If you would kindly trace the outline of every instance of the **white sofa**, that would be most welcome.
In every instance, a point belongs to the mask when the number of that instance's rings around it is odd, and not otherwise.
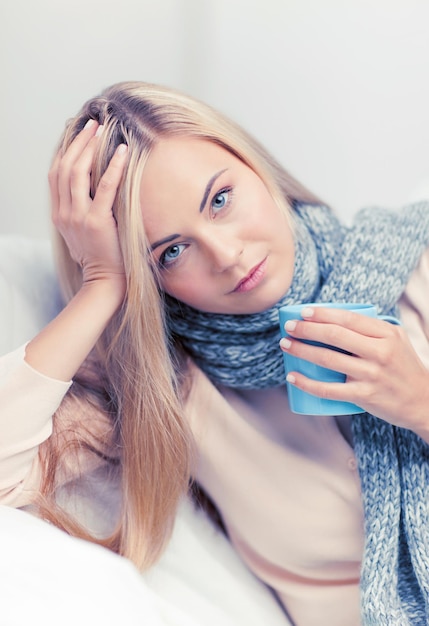
[[[127,561],[99,547],[74,539],[25,512],[0,506],[0,623],[4,626],[20,626],[43,623],[47,626],[102,625],[189,626],[284,626],[290,623],[269,590],[254,577],[240,560],[228,542],[189,501],[184,501],[179,511],[173,537],[161,561],[143,576]],[[13,235],[0,235],[0,354],[4,354],[29,340],[58,310],[60,303],[54,272],[49,242]]]

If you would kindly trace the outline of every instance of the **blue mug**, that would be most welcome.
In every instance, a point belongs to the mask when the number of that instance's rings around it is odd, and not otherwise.
[[[349,415],[357,413],[363,413],[364,409],[350,402],[321,398],[303,391],[286,381],[289,403],[291,409],[294,413],[312,415]],[[326,303],[306,303],[284,306],[279,309],[279,318],[281,337],[289,337],[284,327],[285,323],[290,320],[302,320],[301,309],[308,307],[327,307],[344,309],[399,325],[400,321],[392,316],[378,315],[375,305],[364,303],[341,303],[330,302]],[[284,364],[286,376],[293,371],[301,373],[309,378],[325,382],[345,382],[346,377],[343,373],[328,369],[287,353],[283,353]],[[321,345],[335,350],[339,348],[309,341],[313,345]]]

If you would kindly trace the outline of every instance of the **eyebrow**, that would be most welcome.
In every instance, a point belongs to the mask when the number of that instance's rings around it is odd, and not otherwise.
[[[208,197],[215,182],[227,169],[226,168],[219,171],[212,176],[209,180],[206,186],[201,203],[200,202],[199,212],[201,213],[204,209]],[[181,236],[179,234],[173,234],[155,242],[151,246],[151,251],[154,251],[158,247],[162,245],[170,242]]]
[[[207,201],[207,199],[210,193],[214,183],[218,177],[226,171],[226,168],[225,168],[216,173],[211,177],[206,186],[202,200],[200,205],[199,212],[201,213],[203,210]]]
[[[153,251],[158,247],[166,243],[168,243],[174,240],[179,237],[180,237],[180,234],[174,234],[162,239],[155,242],[151,245],[151,251]]]

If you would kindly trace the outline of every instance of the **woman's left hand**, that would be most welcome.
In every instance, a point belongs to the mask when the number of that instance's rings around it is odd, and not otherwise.
[[[403,328],[385,321],[364,316],[353,312],[333,308],[313,307],[303,311],[304,321],[288,322],[286,327],[291,343],[281,340],[280,345],[284,351],[327,368],[342,372],[346,375],[346,383],[325,383],[310,379],[297,372],[292,372],[293,384],[303,390],[319,397],[351,402],[392,424],[413,430],[421,435],[425,440],[429,440],[429,372],[425,367],[412,346]],[[294,340],[295,338],[309,340],[335,346],[348,354]]]

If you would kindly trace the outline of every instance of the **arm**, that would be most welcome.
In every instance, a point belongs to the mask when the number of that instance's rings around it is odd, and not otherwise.
[[[39,445],[50,436],[52,429],[52,417],[70,385],[70,381],[123,301],[125,293],[125,279],[115,220],[111,208],[122,173],[125,160],[125,151],[117,150],[103,177],[93,200],[89,196],[89,178],[97,140],[95,124],[83,130],[64,155],[56,158],[49,176],[51,193],[53,221],[63,237],[73,258],[82,265],[83,281],[81,289],[59,315],[26,346],[24,363],[24,351],[4,357],[0,364],[0,477],[0,495],[3,502],[11,498],[15,506],[21,506],[23,498],[15,493],[29,489],[37,489],[40,480],[37,453]]]
[[[34,370],[24,361],[25,345],[13,352],[0,357],[0,485],[0,503],[12,506],[25,506],[31,499],[31,490],[39,488],[40,478],[37,456],[38,446],[50,436],[52,429],[52,417],[71,384],[47,378]]]
[[[309,339],[338,347],[350,353],[346,354],[292,340],[288,347],[283,340],[279,343],[283,350],[328,368],[343,372],[347,377],[345,383],[324,383],[311,380],[294,371],[292,383],[304,390],[320,397],[353,402],[367,411],[395,425],[413,430],[429,443],[429,373],[412,346],[404,329],[386,322],[343,310],[318,307],[306,310],[305,321],[297,321],[294,330],[288,329],[288,334],[297,339]]]
[[[94,201],[89,198],[89,179],[100,128],[95,132],[97,126],[95,122],[80,133],[63,156],[58,155],[49,174],[53,221],[69,248],[72,258],[82,265],[83,281],[81,289],[59,315],[27,346],[26,359],[31,366],[45,375],[65,381],[70,380],[93,347],[109,321],[123,301],[126,287],[121,253],[118,240],[116,223],[111,209],[122,173],[126,155],[125,146],[119,146],[98,186]]]

